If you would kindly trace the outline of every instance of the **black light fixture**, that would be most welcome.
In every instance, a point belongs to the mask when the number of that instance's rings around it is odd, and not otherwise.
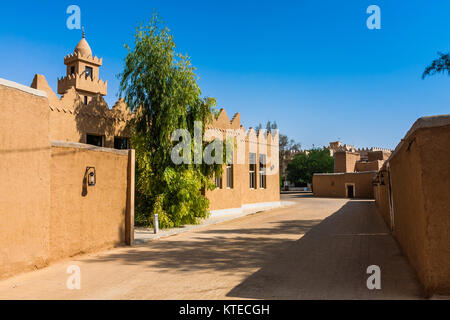
[[[377,186],[378,185],[380,181],[379,180],[379,175],[378,175],[373,179],[372,184],[373,186]]]
[[[95,167],[88,167],[86,168],[86,172],[87,182],[88,186],[95,186],[96,184],[96,171]]]
[[[381,185],[385,185],[384,178],[384,176],[382,172],[380,175],[380,183]]]

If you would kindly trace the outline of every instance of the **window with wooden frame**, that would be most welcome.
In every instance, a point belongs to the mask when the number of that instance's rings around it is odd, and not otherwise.
[[[215,174],[215,185],[217,189],[221,189],[222,187],[222,175]]]
[[[250,189],[255,189],[256,187],[256,153],[249,153],[249,172],[250,186],[249,184]]]
[[[261,189],[265,189],[266,187],[266,155],[264,154],[260,154],[259,159],[259,169],[260,183],[260,187]]]
[[[233,168],[233,164],[229,163],[231,164],[227,164],[226,168],[227,182],[227,187],[228,189],[232,189],[233,187],[233,178],[234,180],[233,173],[234,175]]]

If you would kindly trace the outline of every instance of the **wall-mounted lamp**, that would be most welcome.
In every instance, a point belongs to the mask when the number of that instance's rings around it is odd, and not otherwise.
[[[380,183],[381,185],[385,185],[384,176],[382,173],[380,176]]]
[[[95,186],[96,184],[96,171],[95,167],[88,167],[86,168],[86,172],[87,182],[88,186]]]
[[[373,179],[372,184],[373,186],[377,186],[379,183],[379,176],[378,175]]]

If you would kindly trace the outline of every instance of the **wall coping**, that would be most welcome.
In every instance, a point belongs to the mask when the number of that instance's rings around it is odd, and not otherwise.
[[[129,151],[130,150],[120,150],[111,148],[99,147],[87,144],[73,142],[61,141],[51,140],[53,141],[50,141],[52,147],[56,147],[71,148],[83,149],[93,151],[110,153],[122,155],[128,155]]]
[[[47,93],[44,91],[38,90],[21,84],[8,80],[1,78],[0,79],[0,85],[11,88],[19,90],[33,95],[47,98]]]
[[[450,114],[445,114],[443,115],[425,116],[417,119],[401,141],[398,144],[390,156],[385,162],[380,170],[385,169],[387,165],[396,155],[402,147],[405,141],[410,137],[417,131],[420,129],[427,128],[439,127],[447,125],[450,125]]]
[[[364,174],[373,173],[377,173],[377,171],[375,170],[371,170],[369,171],[365,171],[353,172],[349,172],[331,173],[315,173],[312,175],[317,176],[336,176],[340,175],[357,174]]]
[[[413,125],[407,133],[403,139],[405,140],[410,136],[416,131],[423,128],[438,127],[448,125],[450,124],[450,114],[445,114],[443,115],[427,116],[417,119]]]
[[[357,155],[361,155],[361,153],[356,151],[356,152],[349,151],[343,150],[337,150],[339,151],[334,151],[334,154],[341,153],[352,154]]]

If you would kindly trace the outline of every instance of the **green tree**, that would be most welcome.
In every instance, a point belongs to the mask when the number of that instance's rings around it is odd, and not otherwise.
[[[428,76],[433,75],[437,73],[443,73],[447,72],[448,75],[450,75],[450,55],[449,53],[445,54],[440,52],[438,52],[439,58],[435,59],[425,70],[422,75],[423,79]]]
[[[295,155],[292,161],[288,164],[287,169],[288,180],[298,185],[304,185],[308,183],[312,183],[312,177],[314,173],[332,173],[334,168],[334,162],[333,157],[331,157],[328,149],[319,149],[315,148],[308,151],[304,153],[299,153]]]
[[[119,75],[120,83],[120,93],[130,108],[135,111],[136,117],[132,124],[134,131],[132,143],[136,151],[136,222],[140,224],[151,225],[153,213],[159,214],[160,223],[162,228],[194,223],[208,216],[209,201],[205,196],[205,190],[214,188],[212,181],[213,173],[221,170],[220,166],[186,164],[176,165],[171,161],[171,154],[175,143],[171,141],[171,134],[177,129],[187,129],[192,137],[194,130],[194,121],[201,121],[204,125],[212,119],[216,100],[209,98],[200,98],[201,93],[193,67],[188,57],[175,51],[176,46],[168,28],[164,26],[156,13],[148,24],[138,27],[135,34],[133,48],[125,44],[128,51],[123,72]],[[191,151],[195,148],[191,140]],[[193,151],[189,157],[193,158]]]

